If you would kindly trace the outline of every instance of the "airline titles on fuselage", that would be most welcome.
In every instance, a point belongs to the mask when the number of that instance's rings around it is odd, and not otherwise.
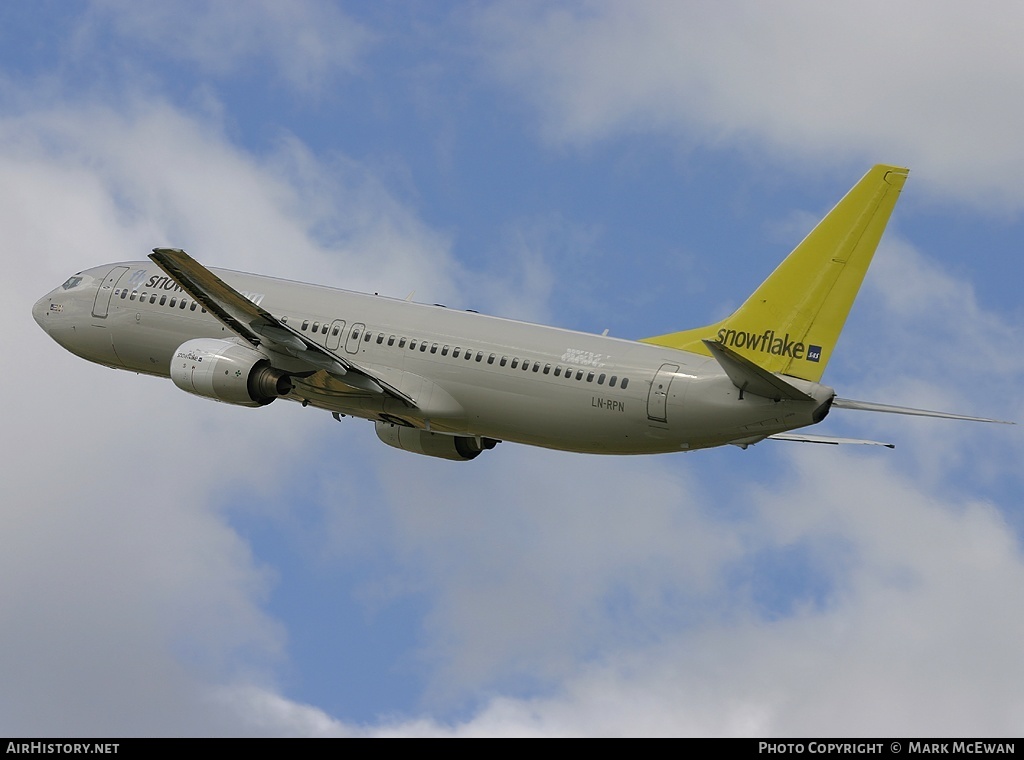
[[[145,287],[160,291],[183,292],[183,288],[167,275],[153,275],[145,282]],[[260,305],[266,294],[246,291],[239,291],[244,297],[256,304]],[[146,275],[146,270],[139,270],[129,279],[129,286],[134,287],[138,287],[138,283]]]
[[[567,348],[561,357],[561,361],[570,364],[589,367],[602,367],[606,364],[601,360],[607,357],[606,355],[578,349],[571,348]]]

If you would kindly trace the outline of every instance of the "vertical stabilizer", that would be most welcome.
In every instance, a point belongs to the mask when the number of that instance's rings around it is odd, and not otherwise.
[[[815,382],[820,381],[909,171],[906,168],[882,165],[873,167],[789,255],[736,312],[722,322],[697,329],[648,338],[645,342],[709,355],[704,339],[717,341],[765,369]]]

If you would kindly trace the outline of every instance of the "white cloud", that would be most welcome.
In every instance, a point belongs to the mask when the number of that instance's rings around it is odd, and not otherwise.
[[[637,460],[578,457],[505,445],[465,468],[383,452],[380,472],[403,472],[387,484],[375,536],[398,555],[399,568],[387,592],[425,597],[430,606],[422,658],[434,671],[422,718],[383,720],[367,730],[393,734],[464,735],[666,734],[719,735],[1014,735],[1024,706],[1017,646],[1024,567],[1018,527],[1008,522],[1019,507],[1021,441],[1015,429],[835,411],[839,425],[882,430],[899,444],[897,451],[863,452],[765,442],[754,449]],[[897,375],[904,380],[891,388],[941,395],[937,407],[978,411],[979,401],[1011,398],[1024,373],[1014,332],[1001,319],[976,305],[970,284],[950,277],[902,241],[880,251],[881,275],[869,281],[858,316],[877,331],[857,329],[843,347],[850,381]],[[466,721],[449,723],[432,716],[483,692],[494,694]],[[970,347],[980,357],[1004,355],[1002,363],[960,363],[954,359]],[[900,299],[900,282],[922,283],[923,296]],[[928,406],[920,398],[883,396],[872,399]]]
[[[373,504],[341,499],[354,475],[337,467],[323,469],[319,557],[381,550],[388,568],[360,591],[369,606],[412,594],[427,607],[419,663],[431,685],[420,717],[386,716],[369,726],[351,726],[314,705],[286,699],[275,678],[287,656],[287,631],[263,609],[275,575],[230,526],[219,509],[256,493],[274,492],[324,438],[320,418],[283,404],[258,412],[193,400],[163,382],[89,366],[49,343],[28,317],[32,301],[81,266],[142,255],[155,244],[181,244],[208,263],[370,289],[428,289],[446,299],[472,278],[450,257],[448,238],[432,231],[358,163],[314,154],[296,138],[263,159],[232,146],[215,120],[187,115],[161,101],[138,97],[121,113],[103,105],[27,106],[0,119],[0,223],[9,253],[0,306],[8,331],[9,389],[1,403],[10,447],[3,461],[5,549],[0,555],[1,698],[7,733],[497,734],[1015,733],[1024,709],[1019,651],[1022,567],[1018,537],[1006,521],[1019,503],[1019,439],[935,421],[887,420],[888,429],[922,431],[896,452],[857,453],[778,447],[644,459],[578,457],[505,445],[464,467],[382,448],[368,425],[332,426],[331,463],[357,461],[370,475]],[[867,294],[892,329],[879,330],[876,343],[844,342],[852,366],[897,366],[907,391],[945,394],[938,405],[978,412],[978,399],[1014,398],[1021,379],[1017,338],[1004,320],[977,307],[967,285],[954,281],[909,249],[898,249]],[[627,123],[598,92],[558,134],[591,138]],[[792,560],[799,582],[765,581],[782,602],[765,603],[755,582]],[[987,468],[996,498],[982,499],[959,475]],[[466,701],[484,704],[461,723],[435,717]],[[756,100],[729,129],[740,129],[760,113]],[[852,375],[869,388],[888,390],[870,376]],[[579,58],[615,80],[593,55]],[[946,361],[977,352],[986,362]],[[788,29],[784,13],[763,23]],[[529,287],[546,288],[543,266]],[[904,294],[895,282],[919,283]]]
[[[247,497],[274,492],[296,465],[325,419],[288,404],[256,411],[210,403],[181,394],[165,382],[91,366],[53,345],[31,320],[31,303],[75,271],[109,261],[141,258],[154,244],[184,244],[209,263],[330,280],[330,274],[351,284],[401,287],[406,276],[451,293],[452,265],[444,238],[434,235],[355,165],[349,185],[306,172],[302,182],[284,168],[287,157],[310,158],[296,141],[265,161],[230,146],[214,123],[184,114],[159,100],[138,98],[123,113],[102,105],[29,106],[0,118],[0,168],[7,179],[0,193],[0,226],[4,227],[8,269],[0,299],[19,388],[1,401],[9,446],[3,461],[5,549],[0,558],[0,618],[6,634],[2,662],[5,731],[12,734],[238,733],[252,724],[225,706],[210,710],[209,696],[239,683],[271,683],[287,652],[286,631],[263,610],[275,577],[219,512],[225,499],[244,511]],[[352,212],[349,223],[325,245],[321,233],[342,204]],[[313,188],[335,192],[312,207],[301,200]],[[335,446],[347,434],[332,427]],[[382,253],[367,257],[359,246]]]
[[[1022,624],[1024,565],[1019,543],[993,505],[944,495],[922,486],[889,458],[792,448],[784,482],[744,490],[755,513],[730,527],[747,538],[746,552],[843,545],[847,550],[820,558],[820,569],[834,574],[835,581],[823,603],[798,605],[791,614],[769,618],[743,600],[743,588],[716,585],[715,593],[737,601],[698,616],[688,625],[657,620],[646,608],[631,609],[630,627],[654,625],[649,640],[622,642],[609,637],[609,621],[578,602],[589,598],[585,587],[556,609],[548,607],[549,587],[578,582],[579,576],[596,571],[593,583],[605,592],[616,583],[610,576],[630,572],[617,558],[578,565],[580,546],[613,549],[620,544],[613,536],[631,521],[654,549],[642,566],[660,565],[657,544],[679,540],[677,531],[658,531],[646,515],[623,507],[618,515],[594,514],[608,542],[589,541],[578,535],[562,546],[572,554],[562,562],[556,547],[489,564],[504,567],[506,587],[492,579],[469,582],[490,587],[491,594],[466,593],[466,567],[444,572],[433,585],[474,605],[478,618],[530,635],[524,618],[550,633],[549,654],[562,650],[568,660],[545,697],[494,696],[467,720],[448,724],[426,716],[409,720],[384,720],[366,730],[387,735],[554,735],[909,736],[1015,735],[1024,712],[1024,694],[1017,633]],[[506,663],[517,660],[506,639],[455,614],[440,615],[437,622],[467,635],[448,656],[469,660],[477,655],[461,648],[500,650]],[[434,558],[472,551],[482,537],[471,528],[457,545],[427,535],[418,550]],[[559,635],[558,615],[592,627],[600,656],[590,660],[579,643]],[[665,567],[664,576],[643,578],[655,594],[671,581],[692,592],[694,580],[682,567]],[[712,579],[727,576],[736,554],[713,549],[703,571]],[[682,562],[693,546],[724,529],[708,523],[692,525],[691,537],[677,547]],[[505,530],[509,555],[529,549],[537,539]],[[534,516],[539,531],[564,529],[564,515],[548,513],[546,521]],[[587,503],[572,502],[570,508],[584,513]],[[482,554],[495,547],[483,537]],[[682,512],[687,507],[674,501],[667,505]],[[465,560],[480,573],[480,562]],[[523,669],[536,672],[535,660]]]
[[[95,0],[79,35],[81,44],[90,49],[97,44],[97,35],[113,33],[127,48],[165,60],[180,61],[195,65],[205,74],[221,77],[243,74],[263,59],[269,59],[276,73],[294,92],[317,95],[340,73],[350,72],[357,67],[359,56],[371,41],[371,34],[332,4],[315,0],[299,0],[285,5],[268,0],[256,0],[244,3],[207,2],[200,0],[170,4],[125,2],[121,0]]]
[[[478,17],[483,54],[499,77],[521,91],[538,109],[544,131],[551,140],[585,144],[623,133],[678,135],[684,147],[736,148],[803,165],[889,162],[911,166],[922,185],[958,199],[1016,209],[1024,203],[1018,179],[1024,168],[1024,153],[1018,136],[1024,127],[1024,106],[1012,95],[1024,86],[1024,66],[1014,50],[1024,24],[1024,13],[1016,2],[993,2],[982,9],[957,3],[875,3],[840,6],[795,0],[787,3],[731,2],[712,6],[659,2],[492,5]]]
[[[64,261],[63,268],[78,269],[88,262],[143,258],[156,245],[184,247],[206,264],[310,280],[355,289],[405,295],[414,283],[429,297],[453,296],[452,281],[465,276],[450,257],[448,239],[426,227],[359,164],[342,158],[318,162],[296,138],[282,140],[275,154],[261,160],[230,146],[216,121],[186,114],[160,100],[139,97],[120,112],[104,105],[37,107],[0,122],[0,132],[9,142],[8,161],[24,180],[12,182],[7,191],[15,208],[29,212],[17,229],[52,226],[55,217],[62,223],[32,245],[46,244],[48,256]],[[46,216],[39,200],[48,197],[63,199],[70,207]]]

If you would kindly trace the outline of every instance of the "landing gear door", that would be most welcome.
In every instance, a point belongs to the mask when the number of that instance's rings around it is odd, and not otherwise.
[[[111,269],[106,276],[97,291],[93,306],[92,315],[96,317],[105,318],[108,314],[109,305],[113,290],[120,278],[128,271],[129,267],[119,266]]]
[[[647,410],[649,420],[658,422],[667,423],[667,402],[670,385],[675,374],[679,369],[679,365],[671,364],[663,364],[656,374],[652,383],[648,398]]]

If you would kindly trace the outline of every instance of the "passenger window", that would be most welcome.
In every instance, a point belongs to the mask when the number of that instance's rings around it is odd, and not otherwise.
[[[459,356],[461,349],[460,347],[456,347],[453,351],[452,355],[454,359],[455,358],[459,358]]]
[[[494,363],[496,356],[495,354],[491,353],[488,358],[488,362],[487,363],[492,365]]]
[[[430,348],[430,353],[432,354],[436,354],[438,349],[438,345],[437,343],[433,343]]]
[[[415,340],[411,340],[409,344],[409,349],[414,351],[415,350],[417,345],[417,341]]]
[[[428,345],[425,341],[420,344],[420,352],[424,352],[428,349]]]
[[[578,370],[576,374],[576,380],[578,381],[582,379],[583,375],[583,370]]]
[[[528,371],[530,366],[530,362],[528,360],[524,360],[522,367],[523,371]]]
[[[172,297],[169,302],[169,308],[174,308],[176,304],[177,299],[176,297]]]
[[[597,382],[600,386],[601,385],[603,384],[606,376],[603,373],[598,377]]]
[[[321,333],[325,335],[327,334],[329,330],[329,326],[325,323],[322,327],[321,329]]]
[[[499,362],[499,365],[502,367],[506,366],[508,360],[507,356],[502,356],[502,357]]]
[[[399,342],[398,348],[404,348],[406,344],[407,339],[404,337],[402,337]]]
[[[483,356],[482,352],[477,352],[476,357],[475,359],[478,363],[482,361],[483,357]]]
[[[128,293],[127,289],[125,289],[121,291],[120,297],[121,299],[125,299],[127,297]]]
[[[313,333],[319,332],[318,331],[320,327],[320,323],[318,321],[314,321],[311,328]]]
[[[621,382],[620,388],[624,390],[627,386],[628,382],[628,378],[623,378]]]
[[[449,351],[449,346],[445,344],[442,348],[441,352],[442,356],[447,356]]]
[[[379,345],[383,344],[384,339],[384,335],[382,334],[378,334],[376,342]]]
[[[396,338],[395,334],[388,337],[388,346],[393,346],[395,342]]]
[[[354,328],[352,332],[352,339],[354,340],[358,340],[360,336],[361,332],[359,328]]]
[[[614,388],[616,384],[617,380],[617,376],[611,376],[609,379],[609,386]]]
[[[551,365],[549,364],[545,364],[543,372],[545,375],[549,374],[551,369]]]
[[[137,296],[138,292],[133,290],[129,298],[130,301],[135,301]]]
[[[184,309],[186,308],[187,303],[187,299],[183,298],[182,298],[179,304],[179,308],[183,310]]]
[[[468,361],[472,359],[473,355],[473,353],[471,349],[467,349],[465,353],[464,358]]]
[[[555,369],[554,370],[554,375],[558,378],[561,374],[562,369],[560,365],[556,365]]]
[[[150,296],[150,304],[154,304],[156,301],[157,296],[155,293]]]
[[[539,371],[540,367],[540,363],[538,362],[534,362],[532,367],[532,371],[536,373],[537,372]]]
[[[197,304],[193,301],[190,305],[190,311],[193,311],[193,313],[196,309]]]
[[[167,296],[165,295],[161,295],[159,303],[159,305],[164,306],[167,300]]]
[[[364,342],[369,342],[372,338],[372,332],[368,331],[364,334]]]
[[[301,325],[301,329],[302,331],[306,331],[307,330],[309,325],[309,321],[308,320],[304,320]]]
[[[516,369],[518,366],[519,359],[517,357],[513,357],[511,364],[511,369]]]
[[[333,328],[332,333],[331,332],[332,337],[336,337],[338,336],[340,331],[340,326],[336,324]]]

